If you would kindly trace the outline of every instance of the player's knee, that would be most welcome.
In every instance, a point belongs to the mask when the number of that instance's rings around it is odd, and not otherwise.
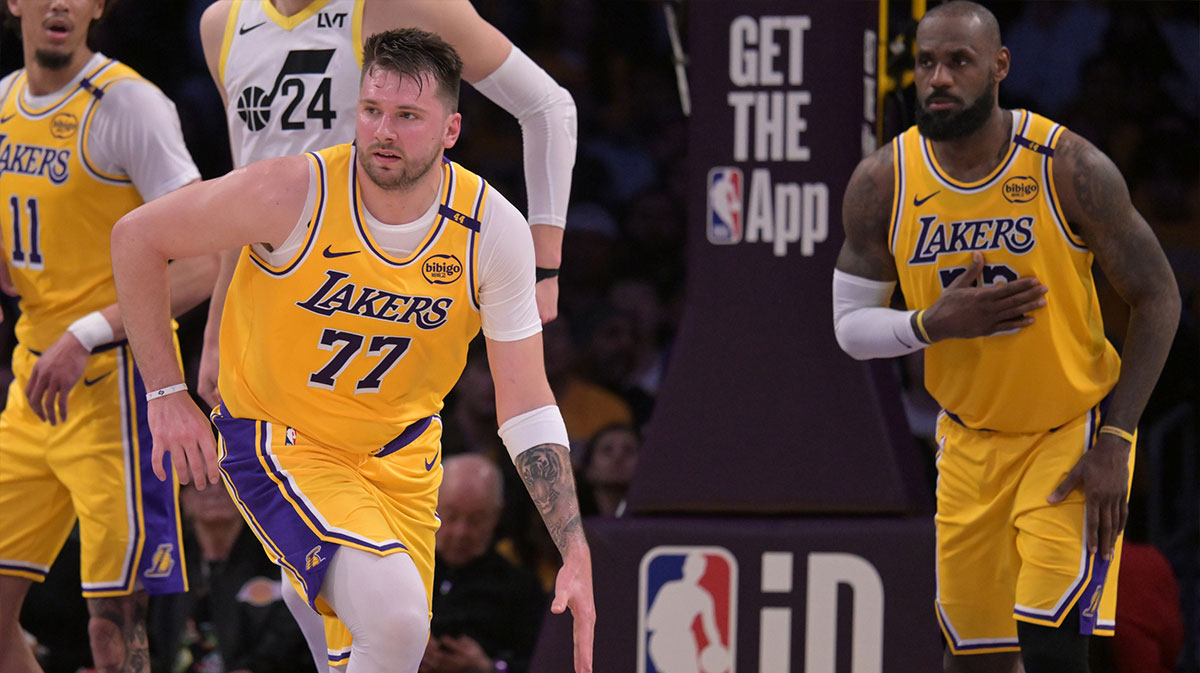
[[[1018,655],[1014,653],[999,653],[960,655],[956,656],[947,651],[944,656],[943,663],[943,669],[945,673],[1017,673]]]
[[[21,609],[31,581],[26,579],[6,576],[0,576],[0,628],[7,630],[17,627]]]
[[[1018,622],[1018,637],[1021,648],[1021,657],[1026,673],[1088,673],[1088,637],[1079,633],[1077,620],[1068,619],[1058,628]]]
[[[423,647],[429,631],[429,617],[425,605],[402,604],[397,602],[390,605],[379,613],[379,622],[370,626],[371,633],[367,636],[375,643],[392,643],[402,647],[409,647],[415,642]],[[357,641],[359,634],[354,634]]]
[[[88,632],[90,648],[92,652],[94,663],[94,670],[98,673],[120,673],[126,657],[123,634],[118,624],[106,616],[91,616],[88,622]]]

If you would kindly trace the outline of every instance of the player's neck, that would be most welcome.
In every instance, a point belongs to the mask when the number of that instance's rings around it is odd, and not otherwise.
[[[383,223],[395,225],[414,222],[429,210],[438,196],[442,173],[440,160],[415,183],[406,189],[400,190],[385,190],[368,177],[360,165],[355,165],[364,206],[374,218]]]
[[[307,7],[318,0],[270,0],[277,11],[284,16],[290,17],[302,11]]]
[[[83,46],[73,54],[70,61],[64,68],[48,68],[39,64],[32,47],[27,46],[24,51],[25,65],[29,92],[34,95],[39,96],[50,94],[62,89],[80,72],[95,53]]]
[[[997,107],[982,127],[965,137],[947,141],[931,141],[933,151],[938,163],[951,177],[963,182],[971,182],[987,176],[1002,162],[1011,141],[1012,127],[1012,111]]]

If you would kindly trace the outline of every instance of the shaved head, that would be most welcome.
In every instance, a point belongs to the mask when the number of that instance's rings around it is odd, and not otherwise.
[[[997,50],[1002,46],[999,24],[993,13],[985,7],[977,3],[966,0],[953,0],[936,6],[928,11],[922,20],[920,25],[925,25],[927,19],[948,18],[961,19],[970,23],[970,27],[975,36],[980,39],[978,46],[992,51]]]

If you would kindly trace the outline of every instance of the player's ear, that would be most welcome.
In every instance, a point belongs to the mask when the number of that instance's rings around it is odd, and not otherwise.
[[[443,138],[443,147],[446,149],[452,148],[456,143],[461,131],[461,121],[462,117],[461,113],[455,112],[447,117],[444,137]]]
[[[1006,47],[1002,47],[996,52],[993,63],[993,77],[995,82],[998,83],[1004,80],[1008,74],[1011,63],[1011,53]]]

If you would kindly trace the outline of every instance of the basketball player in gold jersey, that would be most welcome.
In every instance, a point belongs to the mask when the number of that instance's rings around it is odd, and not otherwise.
[[[1087,672],[1088,636],[1113,634],[1116,581],[1137,422],[1163,365],[1179,316],[1180,302],[1170,267],[1148,225],[1131,205],[1127,187],[1113,163],[1085,139],[1030,111],[1000,109],[996,93],[1011,64],[994,15],[977,3],[956,1],[934,7],[920,22],[916,37],[917,125],[859,163],[842,201],[845,239],[834,274],[834,323],[840,346],[855,358],[894,357],[925,348],[925,384],[944,409],[938,420],[937,555],[937,617],[948,642],[946,671],[1016,671],[1019,657],[1028,673]],[[1105,338],[1091,270],[1093,258],[1132,310],[1122,360]],[[907,303],[907,312],[888,308],[897,279]]]
[[[0,257],[20,297],[21,314],[15,326],[18,343],[11,363],[15,375],[0,422],[0,672],[29,673],[40,670],[20,630],[18,616],[31,581],[42,581],[78,519],[81,547],[81,584],[90,615],[88,634],[97,671],[149,673],[145,624],[146,594],[186,591],[178,517],[177,485],[149,479],[150,440],[146,418],[145,390],[126,343],[117,307],[108,248],[112,225],[132,208],[200,178],[184,144],[174,106],[158,89],[123,64],[87,48],[87,29],[105,10],[104,0],[7,0],[6,9],[20,27],[25,68],[0,79]],[[215,258],[180,261],[171,265],[171,310],[176,315],[205,299],[216,274]],[[173,349],[170,366],[180,371]]]
[[[363,37],[392,28],[413,27],[437,33],[457,49],[464,63],[464,78],[488,98],[508,111],[521,124],[530,220],[537,265],[536,297],[541,321],[546,322],[557,316],[558,273],[576,143],[576,110],[571,95],[497,29],[479,16],[469,0],[217,0],[203,13],[200,28],[206,61],[226,105],[235,169],[257,160],[314,150],[351,140],[352,97],[338,97],[339,87],[356,87],[360,63],[354,63]],[[210,309],[198,392],[213,405],[219,398],[216,386],[217,338],[225,289],[232,274],[232,257],[227,254]],[[266,123],[258,125],[238,116],[243,94],[254,89],[250,83],[269,91],[272,103]],[[319,67],[300,67],[291,55],[304,49],[330,53]]]
[[[553,319],[557,310],[557,278],[575,150],[575,108],[570,94],[474,10],[469,0],[218,0],[206,9],[199,25],[207,64],[225,103],[234,168],[265,159],[313,151],[352,140],[364,36],[391,28],[413,26],[439,34],[454,46],[463,59],[464,79],[519,121],[525,153],[525,173],[537,271],[536,299],[542,321]],[[197,392],[212,406],[220,401],[217,383],[219,333],[224,299],[237,254],[223,254],[223,268],[211,301]],[[319,666],[328,659],[321,619],[284,583],[284,600],[302,628]],[[330,659],[345,663],[335,652]]]
[[[534,290],[533,244],[523,217],[484,181],[442,155],[457,142],[462,117],[455,111],[462,64],[451,46],[432,34],[409,29],[374,35],[366,42],[354,145],[340,145],[306,155],[264,160],[132,213],[113,230],[113,253],[123,317],[155,398],[148,410],[158,456],[170,449],[177,469],[188,469],[200,484],[221,477],[266,549],[311,606],[353,633],[347,673],[417,670],[427,641],[437,486],[440,480],[440,407],[463,369],[468,344],[482,325],[492,365],[501,435],[564,558],[552,611],[571,609],[575,618],[576,670],[590,671],[594,615],[589,552],[583,536],[566,447],[566,431],[545,378]],[[170,368],[163,273],[166,259],[243,246],[222,322],[221,405],[212,415],[222,436],[218,450],[203,414],[179,391],[179,375]],[[393,467],[383,484],[372,465],[385,458]]]

